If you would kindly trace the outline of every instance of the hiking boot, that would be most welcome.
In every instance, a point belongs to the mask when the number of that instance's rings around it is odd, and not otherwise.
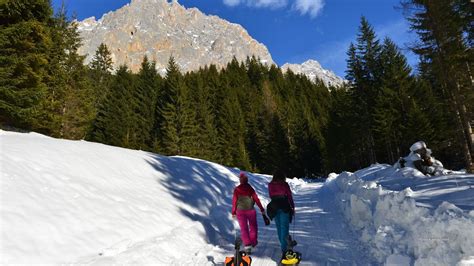
[[[292,239],[291,235],[288,235],[287,238],[287,243],[288,243],[287,245],[289,248],[294,247],[298,244],[297,243],[296,241]]]
[[[251,255],[252,251],[252,247],[253,246],[249,245],[244,247],[244,251],[249,255]]]
[[[295,247],[297,245],[297,241],[296,240],[292,240],[290,243],[292,247]]]

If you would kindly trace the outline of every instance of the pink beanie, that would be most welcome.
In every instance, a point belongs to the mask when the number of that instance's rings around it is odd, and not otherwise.
[[[242,171],[241,173],[240,171],[239,178],[241,184],[248,183],[248,177],[245,172]]]

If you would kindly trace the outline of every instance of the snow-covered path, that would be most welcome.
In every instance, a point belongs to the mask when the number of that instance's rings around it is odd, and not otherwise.
[[[26,134],[0,130],[0,264],[24,264],[139,265],[222,265],[225,257],[233,254],[234,225],[231,216],[232,189],[238,184],[239,170],[199,159],[175,156],[171,157],[88,142],[56,139],[33,133]],[[401,171],[390,166],[377,164],[352,174],[347,172],[330,176],[325,184],[308,182],[296,179],[288,180],[294,195],[296,206],[296,224],[290,226],[299,245],[295,248],[303,253],[302,265],[366,265],[405,261],[404,265],[474,265],[474,208],[472,203],[474,175],[458,174],[431,178],[417,175],[416,170],[405,169]],[[275,265],[281,255],[274,223],[267,227],[259,216],[259,244],[253,255],[253,265]],[[267,188],[272,176],[249,173],[249,181],[265,205],[269,202]],[[384,184],[385,188],[374,181]]]
[[[234,228],[230,214],[232,191],[238,181],[239,170],[197,159],[182,157],[167,157],[140,151],[129,150],[95,143],[54,139],[34,133],[26,134],[0,131],[1,154],[0,159],[1,194],[0,201],[0,213],[2,238],[0,242],[0,264],[17,263],[31,264],[38,263],[53,264],[74,263],[92,265],[129,264],[178,265],[221,265],[225,257],[233,253]],[[331,192],[325,190],[322,183],[307,183],[301,180],[289,180],[294,194],[296,206],[296,222],[294,238],[299,242],[297,249],[303,253],[304,261],[303,265],[365,264],[367,256],[356,248],[360,245],[351,234],[336,206]],[[275,265],[281,255],[274,223],[267,227],[259,216],[259,246],[252,256],[254,260],[253,265]],[[267,175],[251,174],[250,180],[264,204],[268,204],[267,187],[271,177]]]
[[[290,229],[298,243],[295,249],[303,253],[303,262],[299,265],[367,265],[373,263],[373,261],[353,234],[336,205],[332,196],[328,190],[323,187],[323,183],[309,183],[301,186],[295,187],[293,189],[296,207],[296,224],[291,224]],[[262,219],[259,219],[259,245],[252,256],[253,260],[252,265],[275,265],[281,254],[279,250],[279,246],[274,223],[267,227],[264,226]]]

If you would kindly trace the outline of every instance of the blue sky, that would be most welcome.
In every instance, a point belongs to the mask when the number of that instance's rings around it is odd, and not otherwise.
[[[364,15],[375,29],[380,40],[387,36],[394,40],[403,50],[413,67],[416,63],[417,58],[406,49],[408,43],[412,42],[415,38],[414,34],[409,32],[407,23],[403,16],[402,11],[398,8],[400,0],[179,0],[178,2],[186,7],[196,7],[206,14],[216,15],[231,22],[241,24],[253,38],[266,45],[275,61],[279,66],[285,63],[301,63],[309,59],[314,59],[320,62],[324,68],[330,69],[340,76],[344,76],[346,67],[346,52],[350,42],[355,40],[361,16]],[[79,20],[92,16],[99,18],[105,13],[120,8],[130,0],[64,0],[67,9],[70,14],[75,14]],[[63,0],[53,0],[53,5],[56,9]]]

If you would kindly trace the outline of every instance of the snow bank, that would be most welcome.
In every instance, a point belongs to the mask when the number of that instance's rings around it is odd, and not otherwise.
[[[223,260],[232,248],[235,227],[230,214],[233,187],[238,183],[237,170],[206,161],[182,157],[166,157],[151,153],[126,149],[82,141],[60,140],[33,133],[28,134],[0,131],[0,180],[1,184],[0,213],[0,264],[63,264],[67,263],[112,264],[211,265]],[[250,175],[250,182],[260,193],[263,202],[267,202],[266,193],[267,176]]]
[[[354,230],[358,232],[361,240],[370,247],[374,256],[380,263],[409,265],[410,259],[416,265],[454,265],[458,263],[464,265],[472,261],[474,254],[474,217],[473,213],[474,197],[474,175],[465,175],[459,174],[433,178],[426,177],[414,169],[406,168],[402,170],[396,169],[388,165],[377,164],[354,173],[344,172],[339,175],[331,174],[328,178],[325,185],[334,192],[344,215]],[[451,203],[457,202],[462,208]]]
[[[292,193],[296,194],[304,187],[309,183],[304,179],[294,178],[291,179],[287,178],[286,181],[289,185],[292,192]]]

